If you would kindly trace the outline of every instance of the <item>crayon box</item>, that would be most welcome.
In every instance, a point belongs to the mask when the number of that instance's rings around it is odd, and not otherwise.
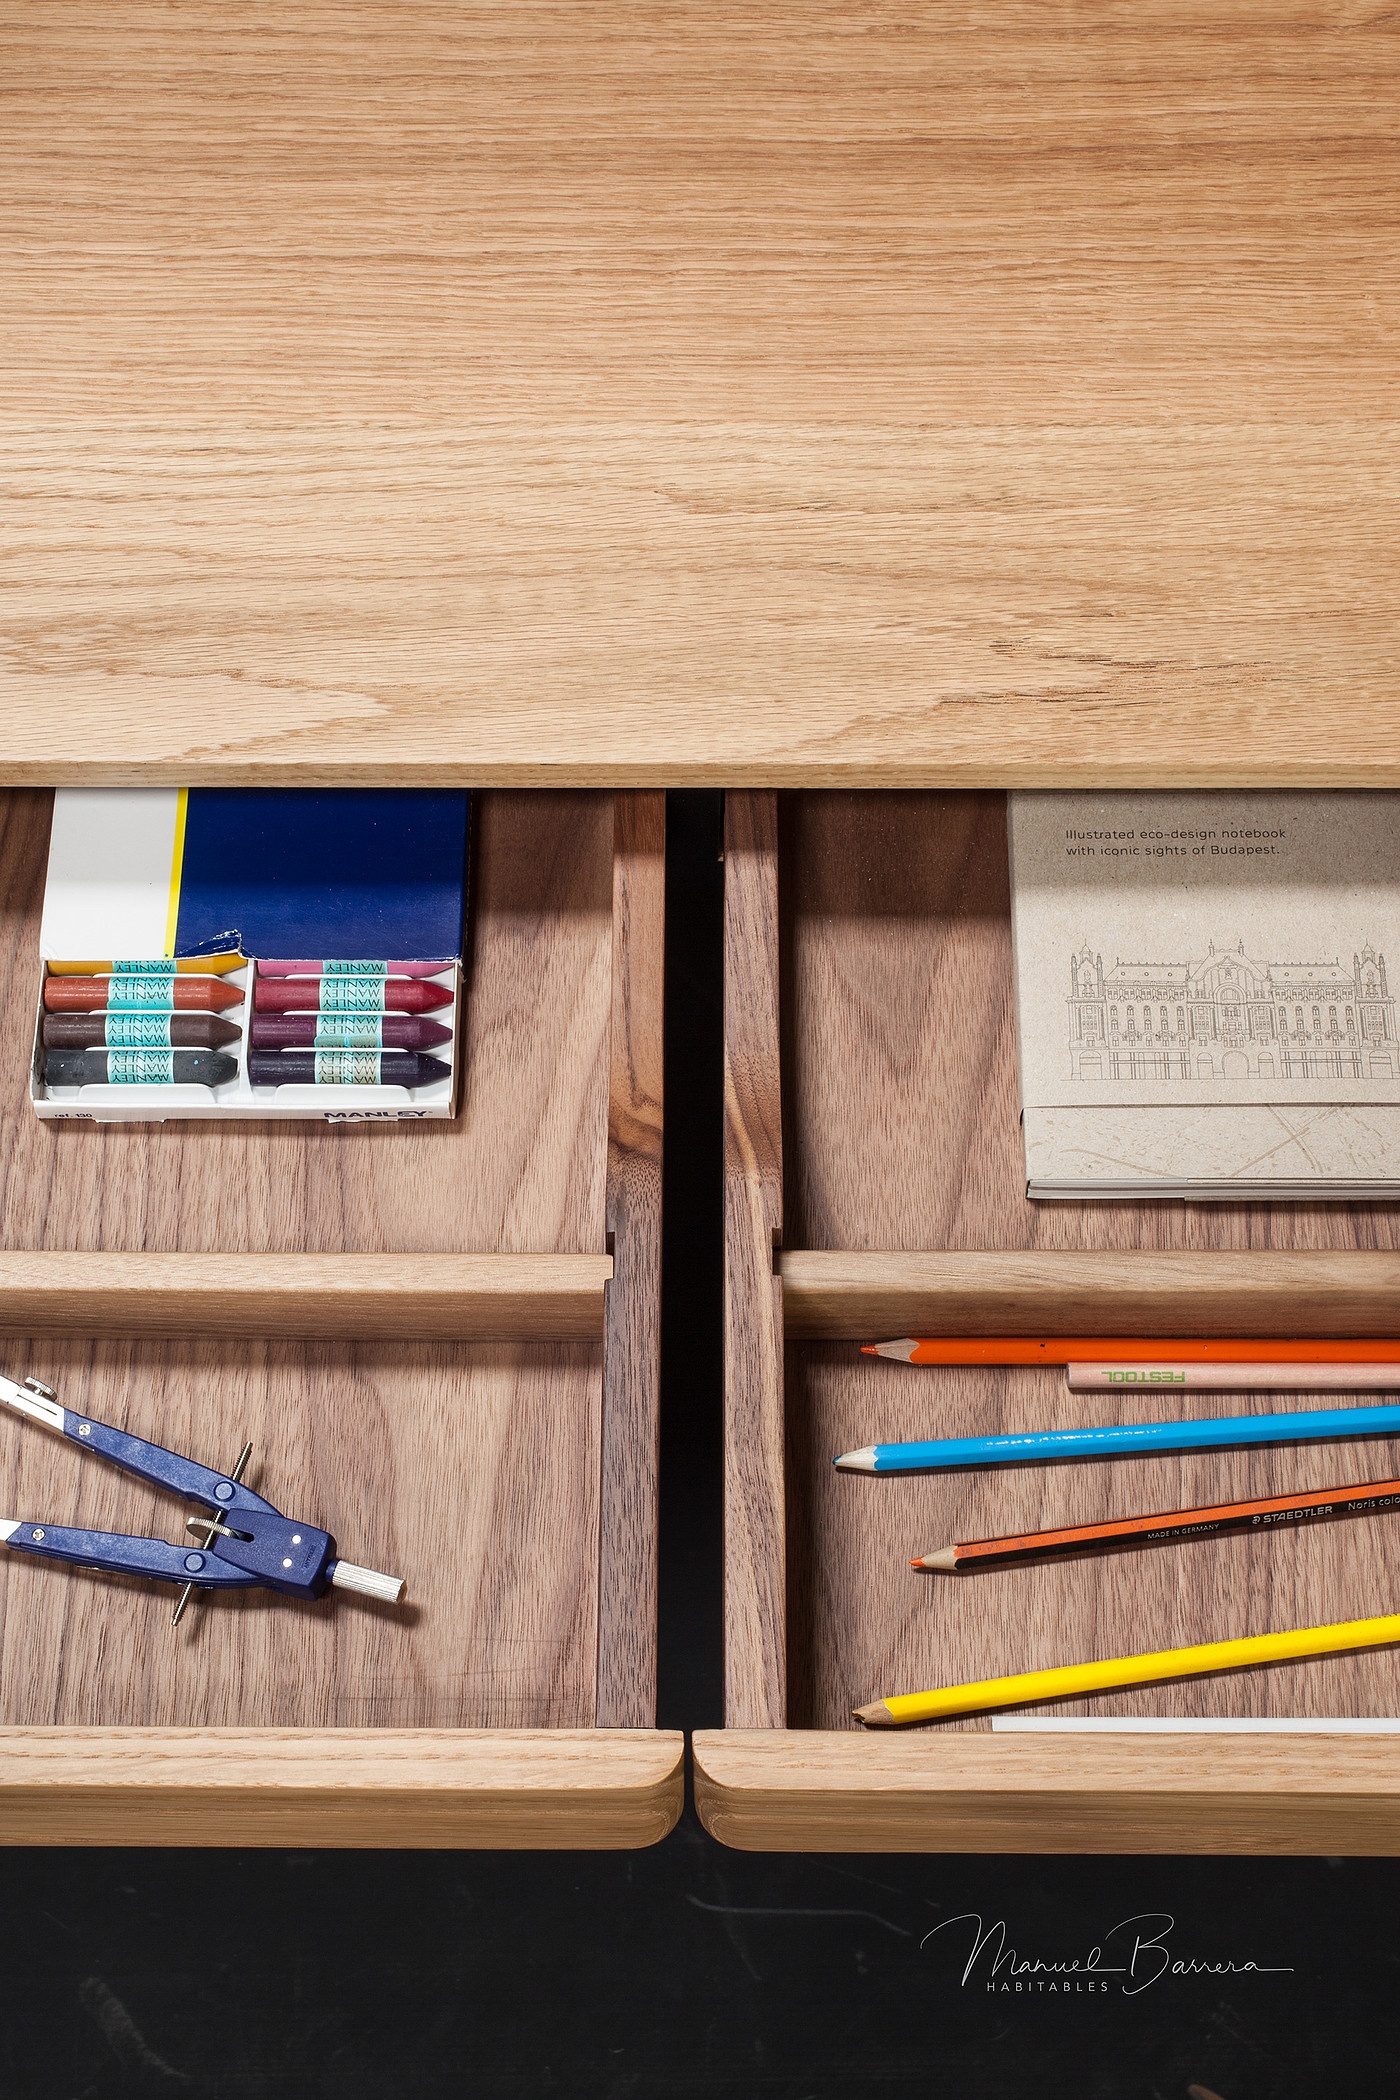
[[[116,1122],[192,1119],[306,1118],[351,1125],[449,1118],[456,1112],[470,797],[463,790],[61,789],[56,794],[40,935],[41,965],[30,1079],[30,1102],[41,1119]],[[95,1006],[82,992],[95,975],[105,977],[97,1022],[54,1025],[54,1012]],[[259,997],[270,1003],[280,1055],[252,1049]],[[289,959],[303,962],[295,981],[260,966]],[[432,1058],[402,1056],[400,1043],[427,1038]],[[431,1075],[424,1084],[381,1083],[389,1071]],[[416,962],[412,980],[385,973],[384,963]],[[430,1023],[406,1026],[396,1007],[405,1003]],[[190,1071],[204,1071],[215,1083],[189,1083]]]

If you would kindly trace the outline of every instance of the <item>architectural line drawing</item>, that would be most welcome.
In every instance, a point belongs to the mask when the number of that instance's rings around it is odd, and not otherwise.
[[[1264,963],[1247,955],[1242,941],[1223,949],[1210,942],[1203,958],[1178,962],[1114,962],[1109,970],[1087,942],[1070,958],[1068,1012],[1070,1075],[1075,1081],[1182,1081],[1245,1078],[1359,1079],[1396,1077],[1400,1070],[1394,999],[1388,992],[1385,957],[1369,944],[1353,955],[1350,971],[1337,962]]]

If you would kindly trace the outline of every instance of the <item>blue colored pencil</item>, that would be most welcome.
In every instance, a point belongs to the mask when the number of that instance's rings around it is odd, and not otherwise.
[[[1359,1407],[1269,1413],[1185,1421],[1148,1422],[882,1444],[848,1452],[834,1459],[838,1468],[873,1473],[944,1468],[993,1466],[1015,1462],[1144,1455],[1188,1449],[1387,1435],[1400,1432],[1400,1404],[1373,1404]]]

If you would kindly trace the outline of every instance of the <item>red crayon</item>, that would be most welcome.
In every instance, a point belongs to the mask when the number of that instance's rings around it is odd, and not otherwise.
[[[399,1051],[429,1050],[452,1041],[450,1027],[427,1017],[403,1014],[326,1014],[303,1012],[287,1014],[255,1014],[250,1027],[250,1047],[261,1050],[368,1047]]]
[[[395,978],[383,979],[337,977],[321,978],[266,978],[259,974],[254,986],[254,1006],[261,1013],[317,1012],[342,1018],[385,1011],[414,1014],[430,1012],[453,1003],[453,991],[426,979]]]
[[[119,1010],[146,1011],[155,1010],[220,1011],[243,1003],[244,992],[216,977],[177,975],[170,979],[115,976],[104,977],[47,976],[44,985],[45,1009],[56,1012]]]

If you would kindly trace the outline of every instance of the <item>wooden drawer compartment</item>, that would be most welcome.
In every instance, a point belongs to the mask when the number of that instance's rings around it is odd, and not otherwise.
[[[655,1842],[680,1813],[681,1737],[655,1730],[655,1505],[659,1330],[664,798],[658,794],[488,793],[474,798],[461,1114],[454,1120],[367,1130],[309,1123],[40,1125],[24,1094],[50,796],[16,790],[0,798],[0,975],[13,995],[0,1008],[0,1170],[4,1177],[0,1363],[11,1376],[39,1375],[69,1404],[218,1466],[254,1442],[250,1481],[282,1508],[334,1531],[348,1555],[407,1578],[404,1608],[341,1597],[307,1608],[260,1591],[205,1603],[171,1631],[172,1591],[0,1555],[0,1839],[6,1842],[625,1847]],[[176,1537],[188,1511],[6,1412],[2,1513]]]
[[[1116,1418],[1047,1369],[914,1371],[859,1356],[852,1342],[914,1332],[1395,1333],[1400,1206],[1032,1204],[1025,1201],[1013,1028],[1004,797],[991,794],[731,794],[726,819],[726,1729],[696,1735],[697,1805],[714,1835],[747,1849],[1400,1852],[1400,1737],[1005,1735],[983,1717],[896,1732],[861,1732],[849,1709],[888,1692],[1388,1611],[1391,1532],[1384,1518],[961,1577],[914,1576],[908,1557],[954,1539],[1400,1473],[1400,1445],[1378,1442],[879,1479],[835,1473],[833,1455],[876,1439]],[[1386,1651],[1137,1690],[1039,1711],[1064,1715],[1386,1717],[1400,1714],[1400,1663]],[[1199,1394],[1197,1414],[1230,1412],[1219,1396]]]

